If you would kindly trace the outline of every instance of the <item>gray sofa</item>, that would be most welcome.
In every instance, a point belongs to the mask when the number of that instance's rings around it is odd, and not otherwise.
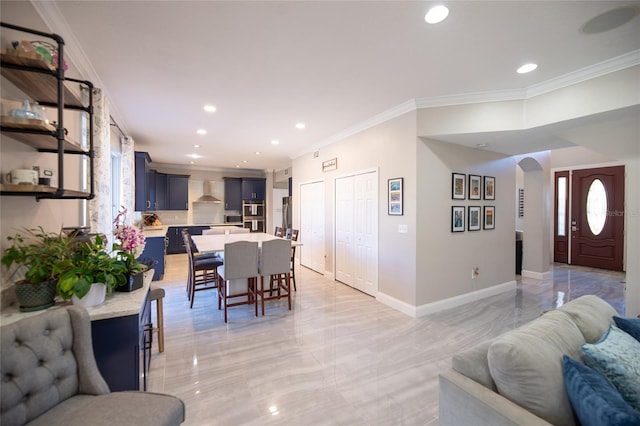
[[[55,308],[31,317],[0,327],[1,368],[0,397],[0,423],[4,426],[25,425],[90,425],[94,426],[107,425],[179,425],[184,421],[185,415],[184,403],[178,398],[168,395],[143,392],[111,392],[97,368],[93,352],[90,319],[85,308],[71,306],[59,309]]]
[[[480,425],[573,425],[577,423],[565,389],[562,368],[562,355],[566,354],[577,360],[582,360],[581,347],[585,342],[593,343],[599,340],[613,322],[612,316],[619,315],[610,305],[598,297],[589,295],[574,300],[557,309],[545,313],[531,322],[452,357],[452,368],[439,376],[439,420],[441,426]]]

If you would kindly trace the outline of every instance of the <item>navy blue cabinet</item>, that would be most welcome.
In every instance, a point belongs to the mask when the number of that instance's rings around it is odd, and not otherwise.
[[[153,210],[164,210],[168,203],[168,175],[160,172],[155,172],[155,201],[153,206]]]
[[[144,382],[141,383],[141,377],[146,377],[149,363],[144,361],[148,360],[150,355],[150,338],[151,311],[147,295],[140,310],[137,314],[91,321],[94,353],[99,371],[107,383],[111,391],[144,390],[146,386]]]
[[[186,228],[191,235],[202,235],[204,229],[210,229],[210,226],[170,226],[167,231],[166,238],[167,236],[167,243],[166,254],[173,254],[186,253],[183,242],[181,230]]]
[[[234,210],[238,211],[242,209],[242,178],[230,178],[224,177],[224,194],[225,210]]]
[[[143,252],[140,256],[142,258],[149,258],[154,259],[157,263],[153,266],[154,270],[153,282],[162,279],[165,269],[165,258],[166,240],[164,236],[159,237],[147,237],[145,241],[145,248]]]
[[[242,200],[265,201],[266,191],[266,179],[262,178],[242,178]]]
[[[189,175],[167,175],[167,187],[168,197],[167,210],[188,210],[188,183]]]
[[[153,174],[154,181],[150,182],[152,175],[150,167],[151,159],[147,152],[141,152],[135,151],[135,211],[145,211],[152,208],[150,197],[149,198],[150,192],[155,191],[155,177]]]

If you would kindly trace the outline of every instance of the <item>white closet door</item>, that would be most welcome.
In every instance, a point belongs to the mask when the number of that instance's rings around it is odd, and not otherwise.
[[[300,188],[300,232],[299,241],[303,244],[298,249],[300,256],[300,264],[313,270],[324,274],[324,182],[315,182],[317,183],[303,184]]]
[[[354,220],[354,247],[355,251],[354,272],[354,282],[353,286],[359,290],[376,297],[377,291],[377,273],[378,267],[377,263],[378,247],[378,184],[376,172],[372,172],[354,176],[354,197],[355,201]]]
[[[335,267],[336,272],[335,276],[336,280],[344,283],[353,286],[354,262],[353,237],[353,232],[354,212],[353,208],[354,200],[354,180],[353,176],[336,179],[335,184]]]

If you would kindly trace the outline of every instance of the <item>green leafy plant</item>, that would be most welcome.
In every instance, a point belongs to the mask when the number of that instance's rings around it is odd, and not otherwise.
[[[64,299],[69,299],[75,294],[79,299],[85,296],[93,283],[104,283],[107,287],[107,293],[111,294],[114,288],[125,284],[127,280],[128,269],[125,261],[111,254],[104,250],[105,242],[101,236],[97,235],[93,239],[76,243],[72,249],[69,257],[56,264],[54,268],[59,277],[57,288],[57,293]]]
[[[25,277],[16,284],[27,283],[37,284],[56,279],[58,275],[54,266],[68,258],[70,254],[69,248],[71,239],[62,233],[45,232],[42,227],[31,229],[25,229],[24,234],[18,233],[14,236],[6,237],[13,244],[3,252],[2,263],[7,269],[15,268],[11,275],[23,272]]]

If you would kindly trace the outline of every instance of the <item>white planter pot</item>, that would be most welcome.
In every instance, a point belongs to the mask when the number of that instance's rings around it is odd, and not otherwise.
[[[74,295],[72,297],[72,304],[87,307],[91,307],[99,305],[103,303],[105,299],[106,293],[106,285],[102,283],[93,283],[90,288],[89,292],[81,299]]]

